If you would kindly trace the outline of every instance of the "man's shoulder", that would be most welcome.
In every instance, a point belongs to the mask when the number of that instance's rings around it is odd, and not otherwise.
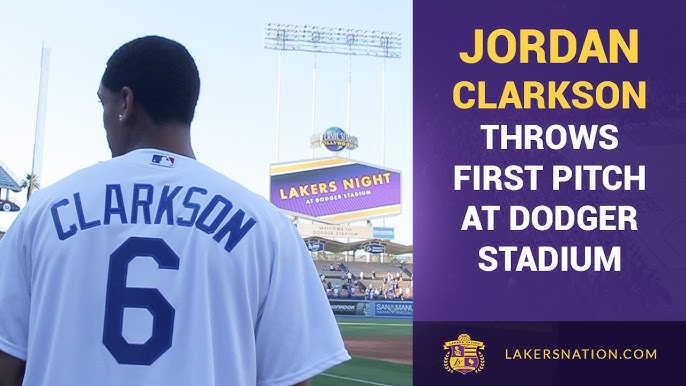
[[[231,203],[235,210],[241,209],[251,216],[275,227],[282,227],[284,223],[290,223],[287,216],[267,199],[226,175],[219,172],[206,164],[196,161],[179,163],[175,166],[182,168],[182,172],[177,177],[169,179],[162,177],[158,180],[157,176],[162,176],[169,169],[161,167],[159,174],[136,168],[136,159],[129,160],[125,157],[118,157],[83,168],[36,192],[30,199],[31,206],[45,208],[64,198],[68,198],[76,192],[85,192],[100,188],[104,184],[118,184],[128,180],[132,184],[137,183],[150,183],[154,185],[160,183],[182,185],[186,188],[195,187],[206,189],[208,194],[220,195]]]
[[[76,188],[81,187],[91,182],[95,176],[102,175],[102,173],[105,161],[100,163],[83,168],[72,173],[45,187],[35,191],[29,201],[30,204],[37,205],[46,204],[56,197],[60,197],[67,193],[72,191]]]
[[[226,198],[230,200],[234,203],[240,204],[242,209],[248,210],[265,217],[269,217],[281,220],[288,220],[284,213],[271,203],[268,199],[252,190],[228,176],[223,174],[204,164],[198,162],[199,173],[204,173],[203,180],[212,185],[216,189],[226,194]]]

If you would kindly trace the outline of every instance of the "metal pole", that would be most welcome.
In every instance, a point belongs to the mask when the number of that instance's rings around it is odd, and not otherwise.
[[[49,71],[50,54],[50,50],[46,45],[44,41],[42,44],[41,67],[41,72],[39,88],[39,93],[35,137],[33,155],[33,162],[31,174],[35,177],[42,177],[42,162],[46,108],[47,98],[47,91]]]
[[[385,57],[382,62],[383,63],[382,70],[381,98],[381,150],[382,166],[385,166]]]
[[[385,166],[385,56],[382,61],[382,74],[381,97],[382,104],[381,111],[381,150],[382,166],[386,167]],[[386,217],[383,217],[383,222],[382,226],[385,227]]]
[[[282,57],[282,50],[280,50],[278,57],[278,69],[277,92],[277,99],[276,122],[276,162],[279,162],[280,132],[280,121],[281,87],[281,79]]]
[[[312,136],[316,135],[315,134],[316,124],[316,80],[317,58],[317,54],[315,51],[314,56],[313,78],[312,101]],[[312,159],[316,158],[315,157],[315,149],[313,146],[312,151]]]
[[[312,102],[312,136],[314,136],[316,127],[316,76],[317,58],[317,54],[315,51],[314,55],[313,78]],[[312,148],[312,159],[316,158],[315,157],[315,148]],[[311,220],[310,223],[315,224],[315,220]]]
[[[352,55],[349,55],[348,76],[348,83],[347,90],[348,88],[347,103],[347,131],[348,135],[352,135],[351,124],[351,67]],[[350,158],[350,149],[348,149],[348,158]]]
[[[348,135],[352,135],[351,126],[351,66],[352,56],[353,55],[349,54],[348,77],[348,85],[347,90],[348,88],[347,103],[347,131]],[[346,262],[348,261],[348,257],[351,251],[346,251]],[[350,238],[346,238],[346,243],[350,244]],[[348,149],[348,158],[351,159],[350,153],[350,149]],[[350,227],[350,222],[346,224]]]

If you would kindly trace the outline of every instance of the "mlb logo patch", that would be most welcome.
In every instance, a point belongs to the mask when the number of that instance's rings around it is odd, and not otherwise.
[[[156,165],[167,167],[173,167],[174,165],[174,157],[158,154],[153,154],[152,158],[150,163]]]

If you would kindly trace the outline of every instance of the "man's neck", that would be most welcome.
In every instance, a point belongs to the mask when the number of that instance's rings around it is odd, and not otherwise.
[[[195,159],[196,158],[191,145],[190,132],[190,128],[186,125],[177,125],[171,124],[169,125],[160,125],[153,129],[143,132],[130,147],[131,150],[146,148],[153,148],[170,152],[187,157]]]

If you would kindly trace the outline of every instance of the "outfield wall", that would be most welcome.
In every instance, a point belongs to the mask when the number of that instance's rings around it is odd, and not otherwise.
[[[333,311],[336,316],[356,317],[365,317],[403,319],[401,318],[412,319],[413,315],[413,301],[366,300],[346,299],[334,299],[330,298],[329,301]]]

